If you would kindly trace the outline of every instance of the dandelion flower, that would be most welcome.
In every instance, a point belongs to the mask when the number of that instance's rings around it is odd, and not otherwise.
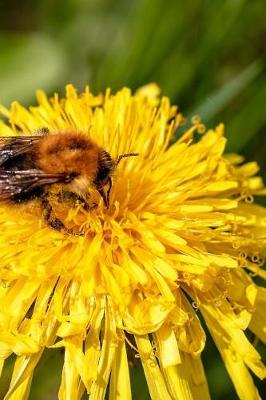
[[[78,205],[70,207],[58,202],[55,212],[72,226],[85,232],[83,238],[55,231],[45,223],[38,199],[22,204],[0,204],[0,280],[0,370],[5,367],[5,360],[14,352],[16,359],[9,389],[4,399],[27,399],[33,374],[45,348],[64,348],[64,360],[59,399],[73,400],[81,398],[84,393],[92,400],[110,399],[131,400],[129,358],[139,358],[142,366],[152,400],[183,399],[210,399],[201,356],[207,338],[198,315],[202,314],[240,399],[251,400],[260,398],[252,378],[251,372],[263,380],[266,370],[258,353],[244,333],[248,329],[262,341],[266,341],[266,289],[258,286],[253,280],[254,274],[265,279],[266,273],[261,268],[265,250],[266,210],[253,203],[253,196],[266,193],[255,162],[244,163],[239,155],[224,155],[226,141],[223,124],[207,132],[197,117],[193,119],[191,127],[173,144],[173,135],[183,122],[183,117],[165,96],[160,99],[156,85],[149,85],[133,94],[127,87],[112,95],[109,90],[103,95],[94,96],[88,88],[80,95],[68,84],[65,99],[56,95],[49,100],[43,92],[37,92],[39,105],[28,109],[14,102],[9,110],[1,106],[2,121],[0,126],[2,135],[29,134],[46,126],[50,132],[76,130],[88,135],[115,158],[121,153],[138,152],[139,156],[126,159],[116,169],[108,210],[98,197],[98,208],[90,212]]]

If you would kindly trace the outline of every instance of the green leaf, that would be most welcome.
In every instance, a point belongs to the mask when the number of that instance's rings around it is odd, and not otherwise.
[[[213,93],[208,96],[204,101],[193,109],[189,114],[189,119],[194,115],[200,115],[204,123],[206,123],[224,109],[226,105],[232,101],[236,97],[257,77],[262,70],[262,64],[259,59],[251,64],[243,71],[237,76]]]
[[[135,367],[131,368],[130,369],[131,380],[132,394],[132,398],[135,399],[144,400],[148,400],[151,398],[150,397],[143,369],[140,362],[139,363],[139,359]]]
[[[57,395],[60,385],[61,377],[63,366],[63,356],[62,352],[58,349],[46,349],[34,373],[33,378],[30,397],[31,400],[39,400],[56,399]]]
[[[256,135],[259,130],[266,122],[265,103],[266,105],[266,78],[260,80],[253,86],[252,91],[249,95],[249,99],[247,103],[243,106],[233,119],[226,124],[226,128],[227,136],[228,140],[227,151],[233,151],[237,152],[241,151],[248,142]]]
[[[36,90],[40,88],[47,91],[51,90],[59,84],[64,78],[64,72],[66,68],[65,56],[61,46],[47,36],[43,35],[32,34],[23,37],[13,36],[1,37],[0,44],[0,102],[8,105],[10,101],[17,100],[28,103],[27,102],[31,101]]]

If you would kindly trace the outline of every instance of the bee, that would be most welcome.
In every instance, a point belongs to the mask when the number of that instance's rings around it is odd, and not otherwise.
[[[65,191],[69,194],[69,198],[80,200],[86,210],[90,209],[86,201],[87,196],[90,188],[94,188],[102,198],[105,207],[109,207],[110,192],[112,187],[112,173],[123,158],[139,155],[136,153],[120,154],[114,161],[108,152],[83,133],[74,131],[50,133],[46,127],[35,135],[25,136],[0,137],[0,201],[6,201],[10,200],[18,203],[40,198],[44,213],[44,218],[47,224],[53,229],[75,235],[83,235],[83,233],[75,233],[72,228],[67,228],[64,223],[53,215],[53,210],[48,198],[49,189],[55,184],[61,184],[68,189]],[[98,204],[93,204],[92,208],[96,208]]]

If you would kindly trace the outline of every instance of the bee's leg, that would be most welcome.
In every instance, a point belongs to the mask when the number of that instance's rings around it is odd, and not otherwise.
[[[71,235],[78,236],[84,236],[84,232],[74,232],[72,228],[67,228],[64,224],[59,218],[53,217],[52,216],[52,207],[48,199],[44,197],[42,199],[42,206],[44,210],[44,218],[47,224],[52,228],[58,231],[63,231]]]
[[[84,211],[92,211],[98,208],[98,204],[94,202],[90,207],[86,202],[85,205],[82,207],[86,210]]]
[[[97,208],[98,206],[98,204],[97,203],[93,203],[91,206],[80,196],[76,193],[69,191],[63,191],[58,194],[59,200],[60,201],[62,202],[69,201],[73,203],[77,201],[81,204],[85,211],[91,211]]]
[[[85,211],[90,212],[98,208],[98,204],[96,203],[95,202],[90,205],[81,197],[77,195],[77,200],[80,201],[80,202],[82,206]]]

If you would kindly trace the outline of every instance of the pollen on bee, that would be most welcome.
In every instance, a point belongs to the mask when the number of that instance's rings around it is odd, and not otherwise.
[[[75,193],[79,196],[85,199],[88,192],[89,187],[91,186],[91,182],[89,178],[83,175],[82,175],[75,178],[74,179],[68,186],[69,190],[70,190]]]

